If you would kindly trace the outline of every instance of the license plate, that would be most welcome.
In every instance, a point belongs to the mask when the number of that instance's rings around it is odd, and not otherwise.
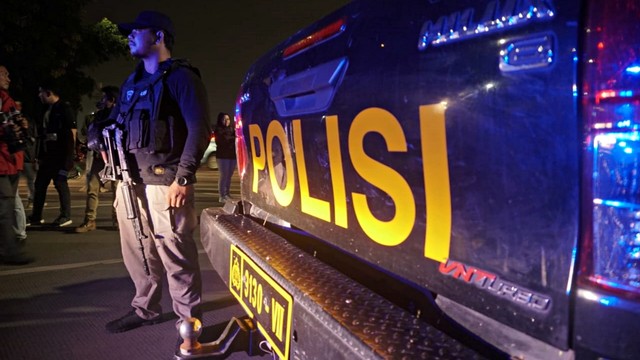
[[[271,345],[273,349],[281,359],[289,359],[293,299],[291,295],[284,289],[241,250],[232,244],[230,252],[230,275],[229,287],[231,292],[249,315],[256,323],[258,328]]]

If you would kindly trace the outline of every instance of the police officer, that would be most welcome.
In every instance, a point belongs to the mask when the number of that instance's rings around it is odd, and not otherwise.
[[[166,272],[174,311],[179,317],[178,323],[189,317],[201,318],[201,278],[196,245],[193,235],[197,225],[197,217],[194,200],[194,186],[196,169],[209,141],[210,130],[206,91],[198,71],[183,60],[172,59],[171,54],[175,35],[173,23],[165,14],[153,11],[142,11],[132,23],[119,24],[120,31],[128,37],[130,53],[141,60],[137,67],[121,87],[121,97],[108,119],[124,129],[124,145],[139,207],[142,233],[142,255],[133,222],[127,218],[125,199],[121,183],[117,186],[115,204],[125,265],[135,285],[135,294],[131,303],[133,309],[122,317],[106,324],[108,332],[121,332],[162,321],[161,295],[162,291],[162,275]]]

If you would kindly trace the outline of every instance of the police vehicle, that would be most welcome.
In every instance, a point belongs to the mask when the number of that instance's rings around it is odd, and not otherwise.
[[[235,117],[242,200],[201,214],[201,237],[210,260],[275,354],[282,359],[458,358],[569,359],[640,359],[640,114],[640,1],[632,0],[379,0],[354,2],[300,31],[253,63],[241,85]]]
[[[213,131],[210,136],[210,142],[202,157],[200,162],[201,166],[205,166],[209,169],[217,169],[216,152],[217,148],[215,140],[215,136]]]

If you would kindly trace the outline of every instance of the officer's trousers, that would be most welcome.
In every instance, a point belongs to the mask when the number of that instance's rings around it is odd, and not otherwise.
[[[136,292],[131,304],[140,318],[149,319],[154,318],[162,313],[160,301],[162,292],[162,276],[166,270],[168,280],[169,292],[172,298],[173,309],[180,321],[190,317],[202,319],[201,308],[201,276],[196,245],[193,235],[197,225],[197,217],[195,209],[195,199],[193,193],[187,200],[185,206],[175,209],[169,207],[166,197],[169,187],[157,185],[135,185],[137,204],[140,210],[140,223],[143,236],[142,243],[143,251],[140,250],[139,242],[132,223],[128,218],[122,188],[122,181],[117,186],[114,205],[117,213],[124,263],[134,283]],[[145,260],[149,274],[145,273]]]

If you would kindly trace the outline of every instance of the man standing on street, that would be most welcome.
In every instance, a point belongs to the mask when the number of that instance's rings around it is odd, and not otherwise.
[[[25,256],[20,249],[14,226],[16,219],[16,214],[14,210],[19,179],[19,172],[23,167],[23,152],[18,144],[21,142],[19,124],[14,123],[14,117],[17,112],[17,106],[8,93],[10,82],[9,73],[5,67],[0,65],[0,111],[2,115],[0,119],[0,234],[0,263],[11,265],[24,265],[29,263],[33,260]]]
[[[209,141],[210,130],[206,91],[198,70],[183,60],[173,59],[171,55],[175,34],[172,22],[166,15],[153,11],[142,11],[133,23],[119,24],[120,31],[128,36],[130,53],[142,61],[121,87],[121,97],[110,116],[114,123],[125,132],[124,146],[134,184],[137,205],[140,210],[141,238],[137,237],[134,224],[127,215],[122,183],[118,184],[115,203],[124,262],[136,289],[131,305],[133,309],[122,317],[108,323],[105,328],[110,332],[121,332],[162,321],[161,299],[163,275],[166,271],[174,312],[179,318],[177,326],[185,319],[191,317],[202,319],[201,300],[201,278],[196,244],[193,235],[197,225],[194,191],[196,169]]]
[[[67,177],[69,170],[74,166],[74,152],[76,123],[75,116],[70,104],[61,100],[56,84],[53,80],[44,82],[40,85],[38,94],[42,103],[47,106],[39,134],[42,134],[37,156],[39,164],[35,182],[35,192],[32,213],[27,222],[32,225],[38,225],[43,223],[42,215],[48,187],[52,180],[58,193],[60,203],[59,216],[50,224],[55,227],[63,227],[71,224],[71,200]]]

